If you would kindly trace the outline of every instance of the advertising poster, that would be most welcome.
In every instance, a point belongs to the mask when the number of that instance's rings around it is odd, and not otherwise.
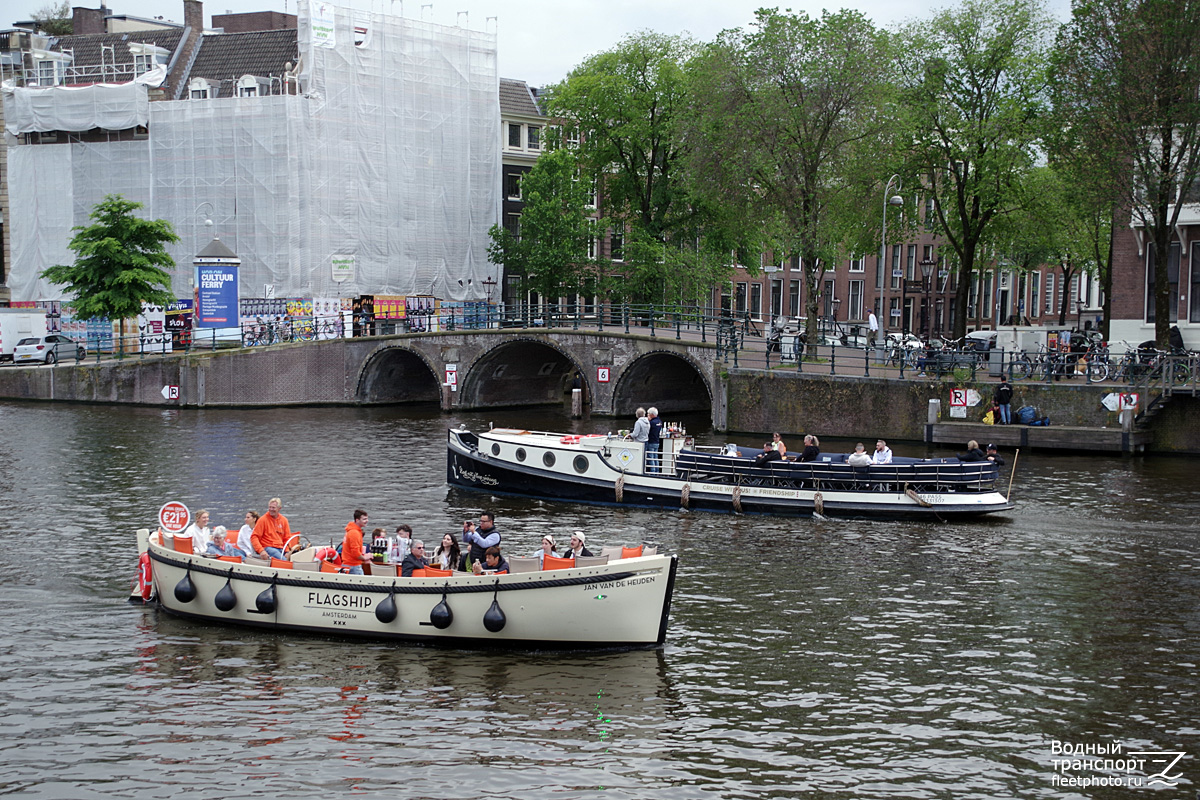
[[[213,328],[234,327],[239,324],[239,307],[238,268],[233,265],[196,266],[197,307],[196,316],[196,328]]]
[[[316,329],[317,339],[322,340],[340,338],[342,331],[341,298],[313,298],[313,316]]]
[[[184,348],[191,345],[192,301],[184,299],[178,299],[166,307],[165,316],[165,326],[172,339],[173,347]]]
[[[166,327],[166,309],[162,306],[143,303],[142,310],[137,318],[138,334],[138,352],[163,354],[172,352],[172,338]]]

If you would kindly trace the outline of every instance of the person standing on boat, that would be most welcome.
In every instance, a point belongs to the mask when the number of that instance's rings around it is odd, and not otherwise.
[[[255,511],[249,509],[244,516],[244,523],[239,531],[236,548],[236,552],[231,552],[227,555],[239,556],[244,558],[255,552],[251,540],[252,534],[255,526],[259,518],[259,514]]]
[[[363,529],[369,522],[368,512],[361,510],[355,510],[353,520],[346,525],[341,554],[342,565],[349,568],[349,574],[364,575],[363,565],[371,563],[371,556],[369,551],[365,551],[363,545]]]
[[[480,516],[480,522],[476,531],[464,532],[463,537],[463,543],[469,545],[468,560],[468,567],[475,563],[484,561],[484,557],[488,548],[500,545],[502,537],[499,531],[494,526],[494,515],[490,512],[482,512]]]
[[[206,510],[199,510],[196,515],[195,520],[184,530],[182,537],[190,537],[192,541],[193,552],[198,555],[205,555],[212,538],[212,532],[209,526],[210,513]]]
[[[887,446],[885,440],[881,439],[877,441],[874,453],[872,455],[872,464],[890,464],[892,461],[892,451]]]
[[[647,410],[647,417],[649,421],[649,431],[646,446],[647,473],[659,473],[662,422],[658,415],[657,407],[652,407]]]
[[[634,427],[630,435],[633,440],[644,443],[648,440],[650,428],[649,421],[646,417],[646,412],[644,408],[639,407],[634,414],[636,418]]]
[[[570,540],[569,547],[564,553],[562,557],[573,559],[579,556],[591,557],[594,554],[586,548],[586,534],[581,530],[577,530],[572,533]]]
[[[280,498],[274,497],[269,500],[267,513],[258,519],[251,536],[251,545],[256,555],[262,559],[274,558],[281,559],[286,559],[283,548],[292,536],[289,523],[286,517],[280,513],[282,502]]]
[[[812,462],[816,461],[820,454],[819,441],[815,435],[809,434],[804,437],[804,447],[800,459],[801,462]]]
[[[547,533],[542,539],[541,547],[531,556],[539,559],[539,568],[542,568],[544,561],[544,557],[548,555],[557,557],[555,537]]]
[[[415,569],[423,569],[431,564],[429,559],[425,557],[425,546],[422,540],[412,540],[410,553],[405,558],[401,566],[401,577],[412,577],[412,574]]]

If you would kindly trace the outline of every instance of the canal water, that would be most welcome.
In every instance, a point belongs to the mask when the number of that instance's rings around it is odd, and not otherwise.
[[[985,798],[1128,798],[1180,752],[1154,797],[1194,797],[1200,784],[1200,487],[1190,460],[1021,454],[1013,490],[1017,510],[1006,518],[955,523],[830,521],[569,505],[449,490],[445,484],[445,428],[462,422],[596,433],[619,425],[614,420],[568,421],[556,409],[449,416],[421,409],[183,410],[0,403],[0,606],[5,616],[0,654],[0,793],[33,798],[325,798],[348,791],[414,798]],[[660,651],[590,655],[451,651],[244,631],[183,622],[125,603],[135,567],[134,529],[151,526],[161,503],[175,498],[229,526],[280,494],[293,527],[320,541],[338,538],[354,507],[368,509],[373,524],[411,523],[419,537],[434,540],[485,509],[495,510],[509,552],[534,551],[543,533],[585,528],[592,546],[650,541],[680,555],[680,571],[667,645]]]

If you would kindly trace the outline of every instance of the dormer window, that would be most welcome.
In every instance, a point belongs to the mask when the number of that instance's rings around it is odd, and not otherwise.
[[[264,96],[270,94],[264,82],[255,76],[251,75],[244,75],[238,80],[236,91],[238,97],[251,97]]]
[[[206,79],[202,78],[193,78],[189,83],[189,99],[194,100],[205,100],[214,97],[212,87]]]
[[[63,85],[67,67],[71,61],[71,57],[67,54],[41,50],[33,50],[36,73],[36,81],[38,86],[56,86]]]
[[[131,42],[128,46],[133,59],[134,77],[140,76],[161,65],[165,66],[168,62],[170,53],[165,49],[150,43]]]

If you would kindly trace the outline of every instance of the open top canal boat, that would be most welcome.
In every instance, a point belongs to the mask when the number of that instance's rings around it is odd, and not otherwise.
[[[206,621],[272,629],[475,648],[544,649],[627,649],[660,647],[665,639],[677,563],[675,555],[659,555],[644,547],[625,549],[616,557],[597,556],[560,569],[538,569],[537,559],[510,559],[512,573],[479,574],[431,569],[424,577],[398,577],[396,565],[371,565],[372,575],[345,574],[318,558],[315,547],[293,553],[291,561],[207,557],[191,553],[191,540],[142,529],[137,532],[141,566],[135,597],[140,601],[156,594],[159,607],[173,615]]]
[[[1012,506],[996,487],[1000,472],[994,462],[963,462],[956,458],[925,459],[894,457],[892,464],[857,467],[846,463],[846,454],[822,454],[819,460],[805,463],[788,460],[770,461],[760,467],[744,448],[728,455],[725,448],[695,446],[693,440],[681,433],[662,439],[661,453],[648,453],[646,444],[613,434],[579,435],[499,428],[476,434],[462,428],[448,431],[447,480],[453,486],[490,492],[592,503],[794,515],[823,515],[942,519],[983,515],[1010,510]]]

